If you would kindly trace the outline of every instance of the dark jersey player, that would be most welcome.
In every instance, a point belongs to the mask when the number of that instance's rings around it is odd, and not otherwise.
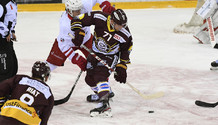
[[[1,108],[0,121],[0,125],[27,125],[25,124],[32,125],[47,125],[47,123],[54,105],[54,98],[52,93],[49,87],[45,82],[47,81],[50,74],[50,69],[49,67],[46,63],[38,61],[36,62],[35,62],[32,68],[32,77],[30,77],[26,75],[16,75],[13,77],[9,79],[5,80],[0,83],[0,103],[4,105]],[[7,101],[5,103],[3,98],[1,98],[2,97],[6,97],[4,96],[9,95]]]
[[[122,9],[117,9],[109,15],[99,11],[95,11],[88,13],[79,15],[78,18],[74,18],[71,22],[71,26],[72,30],[76,30],[79,34],[74,38],[77,39],[74,44],[80,46],[82,39],[82,30],[80,27],[95,25],[94,32],[94,37],[93,41],[92,50],[95,54],[108,64],[111,68],[115,68],[117,74],[114,76],[117,81],[121,83],[125,83],[127,76],[126,70],[128,69],[126,64],[130,63],[130,53],[132,46],[132,36],[127,25],[127,17],[125,13]],[[111,111],[109,104],[109,96],[110,86],[108,80],[108,78],[111,74],[110,70],[106,67],[100,62],[95,59],[92,55],[89,55],[87,59],[87,72],[85,80],[88,85],[97,93],[99,97],[99,101],[98,106],[90,111],[90,116],[94,117],[100,115],[108,116],[112,116]]]

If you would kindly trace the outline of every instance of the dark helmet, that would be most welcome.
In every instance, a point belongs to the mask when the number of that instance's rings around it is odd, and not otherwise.
[[[33,66],[32,69],[32,77],[37,78],[39,78],[44,81],[44,78],[47,76],[49,76],[51,71],[49,65],[47,63],[40,61],[36,61]]]
[[[125,13],[122,9],[118,9],[114,11],[111,13],[111,18],[115,23],[119,25],[126,26],[127,22],[127,17]]]

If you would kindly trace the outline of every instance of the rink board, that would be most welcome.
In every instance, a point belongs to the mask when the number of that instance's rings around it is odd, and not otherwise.
[[[116,8],[129,9],[136,9],[153,8],[195,8],[197,4],[197,1],[158,1],[154,2],[116,2],[112,3],[113,6],[114,4]],[[19,12],[28,11],[63,11],[65,8],[63,3],[59,3],[55,4],[18,4],[18,10]],[[99,4],[96,4],[93,9],[95,10],[99,10]]]

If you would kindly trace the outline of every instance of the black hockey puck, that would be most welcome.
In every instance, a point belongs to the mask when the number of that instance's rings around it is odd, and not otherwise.
[[[154,111],[148,111],[148,113],[154,113]]]

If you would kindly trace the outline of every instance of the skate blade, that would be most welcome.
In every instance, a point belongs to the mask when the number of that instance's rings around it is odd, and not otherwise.
[[[90,113],[90,117],[112,117],[112,115],[111,111],[106,111],[102,113],[96,112],[92,112]]]
[[[211,67],[210,70],[218,70],[218,67]]]

